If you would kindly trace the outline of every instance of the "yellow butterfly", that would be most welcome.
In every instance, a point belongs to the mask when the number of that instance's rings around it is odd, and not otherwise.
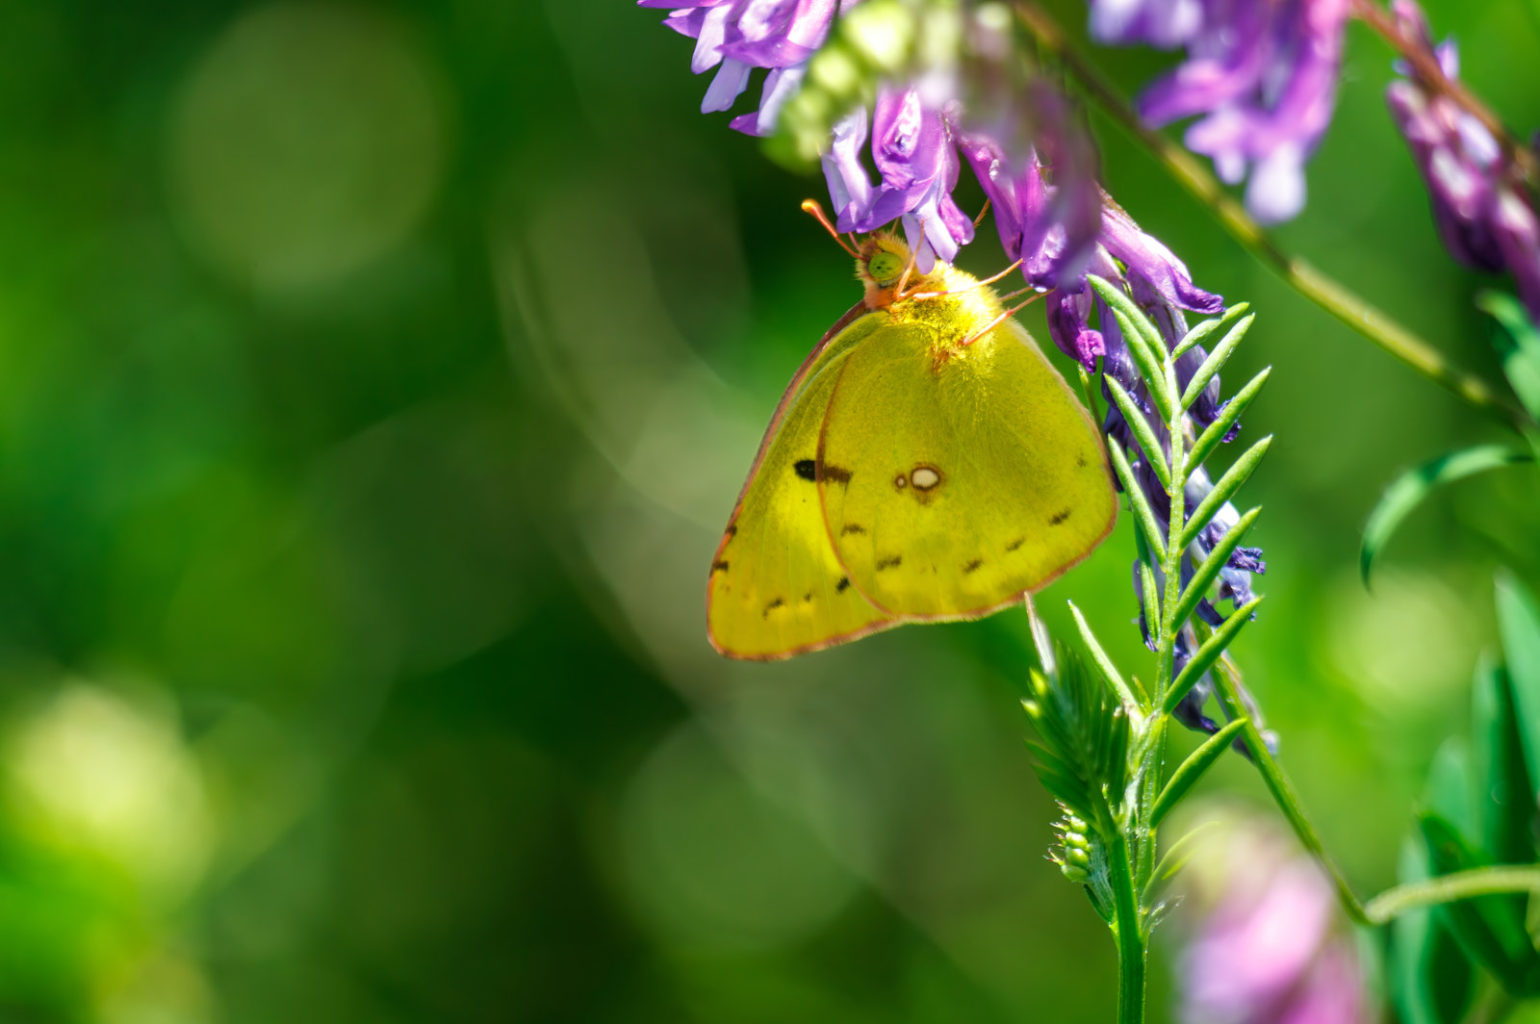
[[[986,283],[940,261],[930,274],[916,274],[908,247],[890,235],[869,236],[855,254],[866,297],[834,324],[796,372],[775,411],[711,565],[708,586],[708,630],[713,647],[728,657],[769,661],[823,648],[904,623],[978,618],[1019,602],[1087,556],[1112,529],[1117,504],[1101,435],[1064,381]]]

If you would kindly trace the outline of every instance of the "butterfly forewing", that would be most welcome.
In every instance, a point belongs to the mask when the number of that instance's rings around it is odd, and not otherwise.
[[[872,605],[852,584],[829,540],[818,494],[816,457],[820,430],[843,363],[880,321],[860,318],[830,335],[794,378],[771,425],[713,562],[708,589],[708,627],[713,644],[725,655],[753,659],[781,658],[856,636],[886,624],[893,617]]]

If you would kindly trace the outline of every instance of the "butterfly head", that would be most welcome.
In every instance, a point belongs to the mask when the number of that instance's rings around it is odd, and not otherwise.
[[[929,274],[922,274],[916,268],[911,251],[903,241],[890,233],[879,232],[868,236],[859,246],[856,261],[856,274],[865,286],[865,306],[873,310],[887,307],[912,293],[942,286],[942,263]]]

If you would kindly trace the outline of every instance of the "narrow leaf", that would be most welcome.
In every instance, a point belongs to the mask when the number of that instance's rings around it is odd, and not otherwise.
[[[1151,399],[1163,422],[1169,423],[1174,417],[1177,407],[1177,398],[1174,385],[1168,380],[1160,355],[1150,349],[1138,336],[1138,329],[1121,311],[1114,309],[1113,315],[1123,333],[1130,338],[1128,349],[1147,384]]]
[[[1179,598],[1172,623],[1172,632],[1178,630],[1208,592],[1209,588],[1260,513],[1260,506],[1247,512],[1230,528],[1197,569],[1188,585]]]
[[[1487,967],[1510,995],[1521,996],[1540,992],[1540,957],[1529,938],[1523,917],[1515,912],[1512,902],[1501,895],[1484,896],[1441,904],[1437,911],[1447,922],[1456,939],[1469,957]],[[1488,866],[1483,858],[1477,854],[1454,826],[1437,814],[1423,813],[1418,822],[1427,848],[1434,877]]]
[[[1108,375],[1104,379],[1113,400],[1129,426],[1153,471],[1165,489],[1170,490],[1171,478],[1165,452],[1146,416],[1134,400],[1114,377]]]
[[[1263,598],[1257,597],[1234,611],[1216,631],[1204,642],[1182,670],[1165,696],[1162,709],[1166,714],[1170,714],[1227,648],[1250,619]]]
[[[1103,679],[1118,695],[1127,708],[1131,717],[1140,710],[1142,695],[1137,697],[1100,644],[1082,613],[1072,601],[1067,602],[1078,631],[1094,665]]]
[[[1207,427],[1194,443],[1187,456],[1186,465],[1191,468],[1201,465],[1226,436],[1261,389],[1270,375],[1271,366],[1258,373],[1226,403],[1215,421]]]
[[[1146,562],[1141,561],[1138,568],[1143,605],[1145,625],[1151,637],[1157,636],[1161,631],[1161,604],[1153,568]]]
[[[1530,863],[1537,858],[1530,830],[1535,790],[1524,761],[1522,731],[1508,674],[1503,667],[1485,658],[1476,670],[1472,693],[1471,731],[1472,741],[1471,759],[1475,783],[1475,816],[1483,850],[1495,864]]]
[[[1170,423],[1176,410],[1177,394],[1174,380],[1167,372],[1168,354],[1163,337],[1148,317],[1122,289],[1094,275],[1088,275],[1088,280],[1110,309],[1128,344],[1130,353],[1149,385],[1152,397],[1164,421]]]
[[[1459,948],[1441,914],[1436,914],[1432,908],[1417,908],[1396,916],[1389,924],[1391,945],[1387,966],[1389,995],[1402,1020],[1407,1024],[1459,1024],[1463,1019],[1472,994],[1473,968]],[[1409,836],[1402,847],[1398,876],[1403,883],[1423,881],[1429,877],[1428,858],[1423,844]]]
[[[1517,579],[1505,572],[1499,574],[1496,583],[1496,600],[1499,629],[1506,660],[1529,779],[1540,780],[1540,609],[1533,596]]]
[[[1268,435],[1260,440],[1238,458],[1223,475],[1191,515],[1182,534],[1182,548],[1189,546],[1218,511],[1244,483],[1271,446],[1272,436]]]
[[[1204,342],[1207,337],[1219,330],[1228,326],[1250,309],[1249,303],[1239,302],[1227,309],[1222,315],[1202,321],[1193,327],[1172,349],[1172,358],[1173,362],[1195,346]]]
[[[1494,343],[1502,360],[1504,373],[1514,391],[1531,415],[1540,418],[1540,330],[1530,319],[1524,306],[1513,295],[1492,291],[1483,291],[1476,296],[1476,305],[1495,319],[1504,330],[1496,333]]]
[[[1224,365],[1254,321],[1254,314],[1244,318],[1229,331],[1194,374],[1181,398],[1181,405],[1184,410],[1190,408],[1198,397]]]
[[[1159,530],[1158,523],[1145,495],[1136,478],[1126,456],[1120,445],[1113,443],[1108,445],[1109,453],[1115,471],[1131,504],[1136,518],[1157,562],[1163,562],[1165,557],[1165,544]]]
[[[1244,728],[1248,720],[1244,718],[1229,722],[1194,751],[1175,771],[1155,801],[1151,813],[1151,826],[1157,825],[1165,816],[1179,802],[1206,771],[1224,754],[1236,737]]]
[[[1403,520],[1436,489],[1451,482],[1489,470],[1517,463],[1532,461],[1532,454],[1502,445],[1493,444],[1474,447],[1444,454],[1404,472],[1387,487],[1367,520],[1360,556],[1360,567],[1363,580],[1368,585],[1373,562]]]

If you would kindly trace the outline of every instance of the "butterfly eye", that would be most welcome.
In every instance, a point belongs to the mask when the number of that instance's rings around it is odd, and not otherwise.
[[[868,260],[867,269],[872,279],[880,286],[887,286],[895,282],[902,274],[904,267],[904,260],[895,253],[884,251],[878,251]]]

